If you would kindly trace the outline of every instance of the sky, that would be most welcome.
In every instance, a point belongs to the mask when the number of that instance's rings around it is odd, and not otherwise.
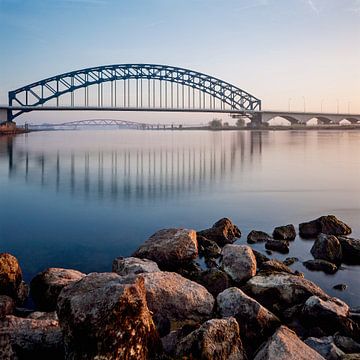
[[[188,68],[212,75],[244,89],[262,100],[263,108],[287,110],[290,104],[292,110],[303,110],[305,101],[306,110],[320,111],[321,103],[324,111],[337,111],[337,105],[344,112],[360,113],[360,0],[126,0],[0,0],[0,104],[7,104],[7,92],[32,82],[68,71],[99,65],[129,63],[158,63]],[[41,120],[51,115],[38,112],[22,115],[22,119]],[[54,113],[50,116],[59,121],[67,116],[84,118],[84,114]],[[128,119],[141,117],[154,118],[155,114],[127,114]],[[124,118],[124,114],[112,113],[111,117]]]

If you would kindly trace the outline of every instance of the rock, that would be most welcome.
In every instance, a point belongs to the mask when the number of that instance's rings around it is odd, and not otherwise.
[[[216,222],[212,227],[212,228],[200,231],[197,234],[206,238],[210,240],[215,241],[218,245],[223,246],[227,244],[231,244],[236,241],[236,239],[241,237],[241,233],[238,227],[232,223],[232,221],[228,218],[223,218]]]
[[[325,337],[319,338],[311,337],[307,338],[304,342],[309,346],[320,354],[327,360],[340,360],[341,358],[344,354],[345,353],[334,344],[334,340],[332,336],[327,336],[329,337]]]
[[[264,252],[267,252],[265,253],[271,256],[273,254],[271,250],[268,249]]]
[[[271,273],[278,272],[282,272],[292,274],[294,274],[294,272],[287,266],[282,262],[278,260],[273,259],[266,262],[265,262],[260,266],[260,270],[263,272]]]
[[[270,235],[265,232],[261,231],[252,230],[248,235],[247,238],[247,242],[250,244],[254,244],[260,242],[264,242],[268,240],[271,240],[272,238]]]
[[[33,312],[26,317],[27,319],[44,320],[54,320],[58,321],[58,317],[56,311],[50,312],[44,312],[36,311],[34,312]]]
[[[242,327],[241,331],[243,335],[246,335],[244,339],[252,348],[254,350],[269,336],[273,333],[276,328],[280,325],[280,320],[272,313],[256,301],[247,295],[241,290],[235,287],[230,287],[217,296],[217,305],[219,314],[224,318],[227,317],[235,317],[238,322]]]
[[[334,338],[334,342],[336,346],[346,353],[360,353],[360,345],[357,341],[356,343],[351,337],[342,336],[339,334],[335,334],[333,338]]]
[[[271,260],[268,257],[253,249],[252,248],[253,252],[253,253],[256,259],[257,265],[259,267],[265,262]]]
[[[254,359],[257,360],[317,360],[325,360],[322,356],[299,339],[297,335],[292,331],[285,326],[281,326],[274,334],[260,349],[256,355]]]
[[[269,250],[272,250],[285,254],[289,253],[289,243],[288,241],[276,240],[268,240],[265,245],[265,248]]]
[[[30,284],[31,292],[32,297],[36,305],[39,310],[48,311],[55,311],[56,309],[57,299],[62,289],[66,286],[83,278],[86,275],[76,270],[69,269],[57,268],[49,268],[36,275],[32,280]]]
[[[341,291],[345,291],[347,289],[347,285],[345,284],[338,284],[336,285],[335,286],[334,284],[333,289]]]
[[[289,266],[295,263],[296,262],[297,262],[300,260],[296,257],[290,257],[286,258],[283,262],[285,265]]]
[[[360,353],[356,353],[352,354],[346,354],[341,357],[341,360],[360,360]]]
[[[315,259],[320,259],[328,261],[337,264],[341,263],[342,257],[342,250],[341,245],[339,241],[335,236],[331,235],[320,234],[317,238],[313,245],[311,249],[311,253]]]
[[[159,231],[154,234],[142,245],[138,249],[133,255],[134,257],[145,258],[155,261],[157,263],[161,270],[173,270],[195,259],[198,255],[197,239],[195,230],[172,228],[174,229],[164,229]]]
[[[312,296],[307,299],[304,305],[302,313],[306,322],[311,323],[316,322],[318,326],[322,328],[326,333],[331,334],[337,331],[348,336],[358,338],[360,333],[357,325],[349,318],[350,310],[347,304],[336,298],[322,299],[317,296]]]
[[[197,235],[197,238],[199,250],[199,255],[201,255],[207,258],[215,258],[219,257],[221,253],[221,249],[217,244],[215,241],[211,240],[208,239],[203,236]]]
[[[277,240],[294,240],[296,237],[296,231],[294,225],[290,224],[289,225],[276,227],[275,228],[273,232],[273,238]]]
[[[17,259],[13,255],[6,253],[0,253],[0,295],[5,295],[9,296],[14,299],[18,303],[22,303],[27,295],[26,292],[26,287],[22,280],[22,272],[19,264]]]
[[[144,278],[145,281],[146,295],[148,306],[153,314],[153,318],[158,330],[163,337],[170,331],[178,328],[190,321],[197,322],[201,322],[210,318],[213,310],[215,301],[213,297],[203,286],[185,278],[176,273],[168,272],[156,272],[152,273],[146,273],[138,275]]]
[[[348,238],[349,237],[339,236],[338,239],[341,245],[343,256],[343,261],[344,261],[350,264],[360,264],[360,239]]]
[[[206,322],[198,329],[194,331],[181,340],[176,347],[176,355],[180,357],[184,356],[191,359],[214,360],[239,360],[246,359],[246,355],[244,351],[240,337],[238,324],[234,318],[228,318],[226,319],[213,319]]]
[[[315,220],[308,222],[301,223],[299,226],[299,233],[301,237],[306,238],[313,238],[317,237],[320,233],[337,236],[340,235],[347,235],[351,233],[351,228],[347,225],[341,221],[337,219],[334,215],[328,215],[326,216],[322,216]]]
[[[215,297],[221,292],[230,287],[231,280],[227,274],[223,271],[219,269],[213,268],[202,272],[200,278],[195,281],[202,285]]]
[[[134,275],[142,273],[155,272],[160,270],[156,262],[147,259],[143,259],[132,257],[118,257],[113,260],[112,271],[116,273],[121,276],[125,276],[133,274]]]
[[[258,274],[249,280],[244,287],[244,291],[248,294],[253,297],[263,305],[274,312],[278,312],[295,305],[303,303],[312,295],[316,295],[324,299],[329,299],[328,295],[316,285],[310,281],[299,276],[282,273],[268,274]]]
[[[241,283],[246,281],[256,274],[256,267],[257,269],[256,259],[252,250],[249,246],[243,245],[236,245],[227,245],[223,248],[222,253],[221,266],[224,271],[229,275],[231,279],[237,283]]]
[[[338,269],[336,265],[328,261],[319,259],[314,259],[316,260],[310,260],[303,262],[303,264],[308,270],[315,271],[323,271],[326,273],[330,274],[334,274]]]
[[[92,273],[65,287],[61,292],[58,298],[57,311],[60,325],[64,334],[66,354],[66,359],[105,359],[109,360],[122,359],[146,359],[161,351],[161,343],[146,302],[146,293],[143,280],[140,275],[136,278],[121,277],[114,273]]]
[[[0,337],[6,342],[5,347],[2,343],[2,347],[7,348],[8,354],[13,354],[13,357],[7,357],[10,359],[32,359],[43,360],[52,359],[57,360],[64,359],[63,340],[62,334],[57,320],[39,320],[24,318],[19,318],[11,315],[0,321],[1,333]],[[2,359],[6,359],[6,357],[1,357]]]
[[[14,301],[11,297],[4,295],[0,295],[0,320],[4,318],[6,315],[10,315],[13,314],[15,307],[15,305]]]

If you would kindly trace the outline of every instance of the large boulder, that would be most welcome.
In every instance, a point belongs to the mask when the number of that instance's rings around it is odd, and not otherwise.
[[[338,239],[341,245],[343,256],[343,261],[344,261],[350,264],[360,264],[360,239],[349,238],[344,236],[338,236]]]
[[[76,270],[59,268],[49,268],[36,275],[32,280],[30,284],[31,294],[36,306],[39,310],[46,311],[55,311],[56,309],[57,299],[62,289],[66,286],[83,278],[86,275]]]
[[[22,272],[17,258],[10,254],[6,253],[0,253],[0,295],[6,295],[11,297],[19,304],[24,302],[28,294],[28,289],[26,285],[22,280]]]
[[[61,292],[58,298],[57,312],[64,337],[66,353],[66,359],[105,359],[109,360],[122,359],[146,359],[150,358],[161,349],[161,343],[146,302],[146,291],[144,285],[144,281],[141,277],[135,278],[121,277],[114,273],[91,273],[80,280],[65,287]]]
[[[292,270],[286,265],[282,262],[278,260],[272,259],[263,263],[259,268],[262,272],[271,273],[278,272],[282,272],[291,274],[295,274],[293,270]]]
[[[45,360],[49,359],[58,360],[64,359],[64,350],[63,337],[57,320],[21,318],[10,315],[0,322],[0,338],[1,344],[0,355],[1,359],[9,359],[25,360],[30,359]]]
[[[354,341],[352,338],[340,335],[341,334],[335,334],[334,337],[334,342],[336,346],[346,353],[360,353],[360,343]]]
[[[213,268],[202,271],[198,279],[193,280],[202,285],[215,297],[221,292],[228,288],[231,284],[231,280],[229,276],[223,271],[216,268]]]
[[[15,304],[13,299],[11,297],[4,295],[0,295],[0,320],[4,318],[7,315],[11,315],[13,312],[15,308]]]
[[[112,266],[112,271],[116,273],[121,276],[134,275],[142,273],[155,272],[160,270],[156,262],[147,259],[143,259],[132,257],[119,257],[115,259],[114,258]]]
[[[197,235],[198,246],[199,254],[200,256],[204,256],[206,258],[215,258],[219,257],[221,253],[221,249],[219,245],[214,241],[208,239],[203,236],[199,235]]]
[[[201,285],[193,281],[187,279],[176,273],[170,272],[155,272],[137,275],[143,278],[145,283],[147,303],[150,310],[153,314],[153,318],[158,330],[162,336],[166,335],[169,331],[180,327],[189,322],[201,322],[210,318],[213,310],[215,301],[212,295]]]
[[[217,308],[220,316],[224,318],[229,317],[235,317],[238,322],[242,327],[241,332],[246,343],[247,347],[251,347],[254,351],[258,345],[274,332],[274,331],[280,324],[280,320],[272,313],[255,300],[248,296],[240,288],[232,287],[225,290],[217,296]]]
[[[322,299],[317,296],[310,296],[305,303],[302,312],[304,320],[309,323],[316,322],[318,326],[322,328],[327,334],[333,334],[337,331],[348,336],[353,337],[358,339],[360,334],[359,326],[349,318],[350,310],[348,305],[339,299],[335,298]]]
[[[332,336],[327,337],[318,338],[312,337],[307,338],[304,342],[309,346],[320,354],[327,360],[340,360],[345,353],[334,344],[334,340]]]
[[[350,234],[352,230],[348,225],[343,222],[339,220],[333,215],[328,215],[326,216],[322,216],[312,221],[308,222],[301,223],[299,226],[299,233],[301,237],[306,238],[313,238],[317,237],[320,233],[337,236],[340,235],[346,235]]]
[[[268,234],[267,233],[262,231],[253,230],[248,234],[247,238],[247,242],[250,244],[254,244],[260,242],[264,242],[272,239],[272,237]]]
[[[334,274],[338,269],[336,265],[328,261],[319,259],[314,259],[316,260],[310,260],[303,262],[303,264],[308,270],[315,271],[322,271],[328,274]]]
[[[268,240],[265,245],[265,247],[266,249],[275,251],[285,254],[289,253],[289,242],[285,240]]]
[[[258,251],[257,251],[253,249],[252,248],[253,252],[253,253],[256,259],[258,269],[263,263],[264,263],[270,260],[270,258],[269,258]]]
[[[320,259],[328,261],[337,264],[341,263],[342,257],[342,250],[341,245],[338,239],[334,235],[319,234],[311,249],[311,253],[315,259]]]
[[[264,274],[260,273],[249,280],[244,287],[244,291],[248,294],[253,297],[263,305],[274,312],[278,312],[295,305],[303,303],[312,295],[316,295],[324,299],[328,299],[329,297],[322,289],[310,281],[299,276],[284,273]]]
[[[181,340],[176,347],[176,356],[183,358],[183,356],[191,359],[214,360],[246,360],[246,355],[243,348],[239,332],[239,326],[235,319],[231,317],[224,319],[213,319],[206,322],[198,329],[192,332]]]
[[[241,232],[237,226],[233,224],[229,218],[222,218],[214,224],[211,228],[204,230],[198,232],[198,235],[202,236],[210,240],[215,241],[218,245],[223,246],[227,244],[231,244],[236,241],[236,239],[241,237]]]
[[[137,249],[133,255],[134,257],[150,259],[157,263],[161,270],[173,270],[195,259],[198,255],[198,248],[195,230],[178,228],[174,228],[170,229],[165,229],[158,231],[154,234]]]
[[[256,259],[252,250],[249,246],[243,245],[239,245],[229,244],[224,247],[222,251],[221,267],[231,278],[231,279],[237,283],[241,283],[246,281],[256,274],[257,265],[256,263]]]
[[[311,348],[302,341],[299,338],[294,332],[285,326],[281,326],[274,334],[259,350],[254,359],[255,360],[311,360],[324,360],[324,358],[317,352]]]
[[[290,224],[288,225],[276,227],[275,228],[273,231],[273,238],[279,240],[294,240],[296,237],[296,231],[294,225]]]

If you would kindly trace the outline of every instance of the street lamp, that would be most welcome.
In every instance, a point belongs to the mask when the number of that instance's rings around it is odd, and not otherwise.
[[[288,101],[288,110],[290,113],[291,109],[291,104],[292,98],[289,98]]]
[[[303,98],[304,108],[304,112],[306,112],[306,103],[304,95],[302,98]]]
[[[323,112],[323,105],[324,99],[322,99],[321,102],[321,112]]]
[[[339,99],[335,100],[337,101],[337,112],[339,115]]]
[[[350,111],[351,103],[349,100],[348,105],[348,114],[350,114]]]

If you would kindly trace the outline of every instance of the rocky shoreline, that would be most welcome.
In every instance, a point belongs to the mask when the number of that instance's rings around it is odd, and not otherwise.
[[[136,250],[131,257],[118,257],[113,260],[112,272],[84,274],[72,269],[50,268],[36,275],[28,286],[23,280],[20,265],[12,254],[0,253],[0,359],[72,359],[203,359],[207,360],[266,359],[341,359],[345,360],[360,359],[360,308],[351,308],[344,302],[327,294],[314,283],[304,278],[303,274],[289,267],[299,259],[291,258],[281,261],[271,259],[252,248],[250,244],[263,243],[269,254],[274,251],[286,254],[296,237],[296,228],[292,224],[276,227],[271,235],[255,229],[247,235],[248,245],[238,245],[234,242],[241,237],[241,230],[227,218],[223,218],[208,229],[200,231],[189,229],[164,229],[155,233]],[[332,214],[299,225],[299,235],[314,242],[311,251],[312,259],[303,263],[308,269],[333,274],[345,263],[360,264],[360,240],[350,238],[351,228]],[[27,309],[22,307],[30,293],[36,309]],[[337,284],[341,291],[346,284]]]

